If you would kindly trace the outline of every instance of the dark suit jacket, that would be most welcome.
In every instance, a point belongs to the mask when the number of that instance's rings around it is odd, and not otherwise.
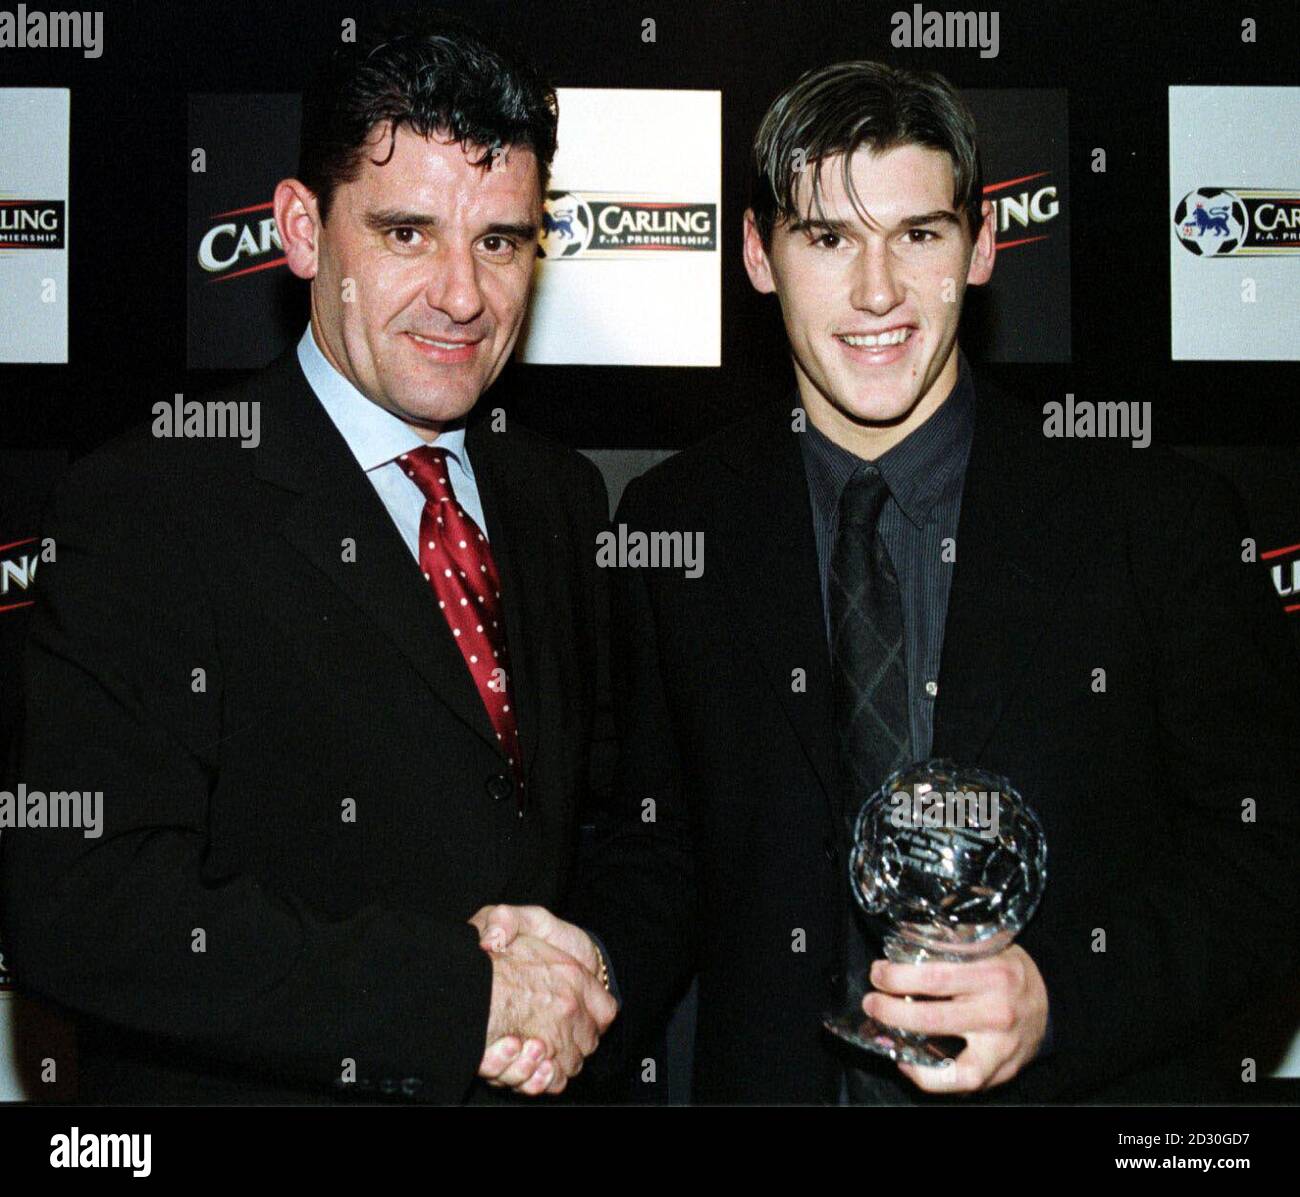
[[[48,521],[58,560],[44,568],[26,656],[27,705],[12,776],[34,790],[103,790],[106,829],[98,840],[74,831],[24,830],[3,836],[4,939],[20,982],[82,1015],[82,1099],[94,1101],[330,1101],[356,1094],[454,1103],[487,1091],[475,1079],[490,1007],[491,967],[466,919],[489,901],[556,903],[573,865],[577,807],[585,792],[603,605],[593,546],[609,515],[599,471],[577,453],[513,425],[498,434],[477,423],[466,434],[503,590],[529,802],[520,819],[496,736],[434,597],[372,486],[308,386],[291,350],[246,384],[215,399],[261,403],[262,442],[154,440],[144,428],[94,454],[74,468]],[[348,1060],[355,1061],[355,1085],[339,1084]]]
[[[1263,978],[1283,968],[1296,940],[1297,790],[1300,750],[1296,659],[1263,569],[1242,561],[1244,529],[1230,488],[1200,467],[1164,451],[1043,437],[1042,416],[979,378],[974,438],[963,498],[937,701],[934,753],[999,771],[1017,784],[1045,822],[1050,876],[1041,908],[1019,941],[1042,970],[1051,1004],[1054,1049],[988,1100],[1180,1099],[1211,1065],[1201,1040],[1235,1007],[1264,997]],[[625,1005],[601,1052],[641,1062],[677,995],[697,972],[696,1101],[833,1102],[840,1073],[819,1021],[845,1000],[847,866],[830,709],[829,662],[806,480],[788,405],[756,416],[655,468],[629,487],[615,520],[635,529],[703,531],[704,575],[690,580],[680,571],[623,570],[613,578],[615,690],[622,743],[616,806],[598,852],[566,909],[604,941]],[[1244,798],[1257,800],[1257,821],[1243,822]],[[1238,1082],[1241,1060],[1211,1082]],[[1105,692],[1093,691],[1095,669],[1105,669]]]

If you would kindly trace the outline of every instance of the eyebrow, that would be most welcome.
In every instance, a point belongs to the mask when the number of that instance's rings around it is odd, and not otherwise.
[[[411,227],[421,230],[433,229],[440,224],[439,218],[432,214],[394,209],[379,209],[365,212],[363,222],[367,228],[376,231],[385,231],[399,227]],[[525,240],[531,240],[537,236],[539,229],[536,223],[493,222],[487,226],[481,235],[491,234],[512,236]]]
[[[793,222],[787,227],[791,234],[819,230],[825,232],[843,233],[849,230],[850,222],[842,219],[831,219],[812,217],[806,217]],[[898,222],[899,227],[910,228],[933,224],[951,224],[960,226],[960,219],[955,212],[948,210],[935,210],[930,212],[903,217]]]

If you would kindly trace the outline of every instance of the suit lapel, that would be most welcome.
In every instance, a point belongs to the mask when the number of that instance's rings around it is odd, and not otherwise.
[[[724,560],[725,584],[733,602],[738,628],[756,655],[821,785],[833,817],[842,813],[842,796],[832,740],[830,697],[830,665],[810,504],[798,434],[791,429],[788,406],[756,419],[723,449],[724,462],[736,477],[736,485],[723,490],[728,507],[725,526],[733,531]],[[807,690],[795,689],[795,670],[803,670]]]
[[[1062,552],[1062,544],[1078,546],[1078,528],[1062,528],[1062,471],[1055,467],[1039,426],[1030,411],[989,382],[977,384],[976,416],[957,533],[957,556],[948,604],[935,715],[934,753],[966,763],[978,762],[1043,632],[1052,605],[1072,573],[1077,555]]]
[[[433,601],[433,595],[374,488],[304,379],[292,348],[253,382],[263,392],[262,443],[254,452],[254,472],[264,480],[297,493],[279,529],[286,541],[337,587],[400,649],[437,697],[490,746],[498,747],[494,729],[449,629]],[[355,560],[344,559],[347,541],[355,542]]]

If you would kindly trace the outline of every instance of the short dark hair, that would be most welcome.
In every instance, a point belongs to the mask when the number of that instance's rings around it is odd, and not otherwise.
[[[906,70],[860,59],[809,70],[775,99],[762,120],[753,145],[751,206],[764,247],[770,247],[772,232],[779,221],[801,219],[795,203],[801,167],[812,171],[812,203],[816,211],[821,204],[820,167],[824,160],[842,153],[844,183],[851,202],[860,213],[862,206],[851,183],[850,164],[852,154],[862,145],[878,153],[911,143],[948,152],[954,166],[954,208],[965,215],[973,239],[981,225],[983,178],[973,114],[951,84],[937,72]]]
[[[491,42],[468,23],[444,13],[426,11],[399,16],[335,50],[304,93],[298,178],[316,194],[321,221],[326,221],[336,187],[359,177],[363,147],[377,125],[392,124],[389,152],[377,165],[390,160],[397,129],[403,126],[424,137],[437,132],[484,151],[473,163],[487,169],[499,147],[524,147],[536,154],[541,192],[544,196],[555,151],[558,110],[554,89],[529,65]]]

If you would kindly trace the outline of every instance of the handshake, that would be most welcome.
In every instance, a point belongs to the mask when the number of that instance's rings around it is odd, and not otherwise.
[[[479,933],[480,945],[492,959],[493,979],[485,1050],[477,1073],[491,1084],[528,1095],[559,1094],[577,1074],[618,1012],[618,1005],[601,981],[601,956],[587,933],[538,906],[484,906],[469,920]]]

